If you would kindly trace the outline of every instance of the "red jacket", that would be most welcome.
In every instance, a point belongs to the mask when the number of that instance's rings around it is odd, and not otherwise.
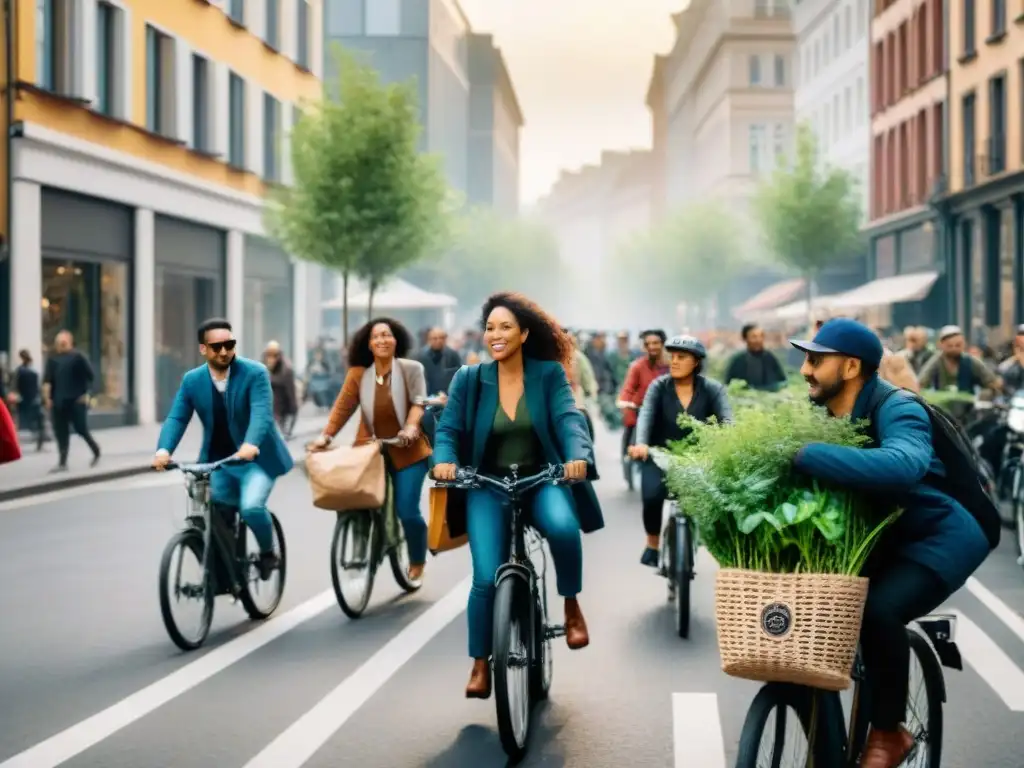
[[[11,462],[21,458],[21,452],[18,440],[18,435],[11,416],[5,404],[0,400],[0,464]]]
[[[642,404],[647,391],[650,385],[656,378],[669,372],[668,364],[663,363],[652,365],[646,356],[633,362],[628,371],[621,391],[618,400],[634,403],[639,408]],[[637,409],[625,409],[623,416],[624,426],[633,428],[637,422]]]

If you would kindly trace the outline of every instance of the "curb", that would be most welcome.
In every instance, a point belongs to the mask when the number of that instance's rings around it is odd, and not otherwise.
[[[68,477],[56,477],[29,485],[8,490],[0,491],[0,502],[14,501],[33,496],[141,475],[150,472],[151,468],[147,464],[143,464],[98,471],[99,472]],[[314,437],[319,434],[321,430],[310,430],[293,435],[287,442],[291,448],[292,443]]]

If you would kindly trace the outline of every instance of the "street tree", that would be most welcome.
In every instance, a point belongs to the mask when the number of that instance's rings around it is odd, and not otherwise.
[[[861,243],[860,226],[862,211],[857,181],[845,170],[820,162],[816,137],[808,126],[802,124],[797,130],[795,150],[791,161],[781,163],[769,179],[758,188],[754,200],[755,215],[768,248],[779,262],[797,271],[806,281],[808,288],[808,309],[811,314],[816,282],[822,270],[832,263],[853,254]]]
[[[371,297],[384,280],[431,249],[445,233],[450,199],[437,156],[417,152],[419,126],[415,90],[411,83],[382,83],[377,71],[337,45],[332,51],[337,75],[326,82],[322,99],[301,104],[301,116],[292,129],[290,154],[294,180],[291,186],[276,188],[268,196],[265,215],[267,229],[286,251],[301,259],[328,267],[341,274],[343,291],[342,306],[343,339],[348,340],[348,291],[351,277],[361,277],[367,282]]]

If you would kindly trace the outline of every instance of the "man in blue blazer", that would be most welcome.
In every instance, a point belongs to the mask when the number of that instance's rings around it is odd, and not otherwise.
[[[197,414],[204,427],[204,436],[199,462],[210,462],[235,457],[248,463],[224,467],[213,474],[211,481],[211,497],[220,503],[238,507],[244,521],[253,533],[261,549],[260,572],[265,581],[280,564],[274,549],[272,520],[266,506],[276,478],[292,469],[293,460],[275,425],[273,414],[273,397],[268,371],[262,363],[235,356],[236,341],[229,321],[211,318],[198,329],[199,350],[208,362],[186,373],[162,428],[152,466],[163,471],[184,434],[193,414]]]

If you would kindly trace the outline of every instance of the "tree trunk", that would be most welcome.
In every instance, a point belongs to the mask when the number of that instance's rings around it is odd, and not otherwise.
[[[368,296],[367,315],[368,321],[373,319],[373,304],[376,287],[376,281],[370,280],[368,284]]]
[[[806,272],[804,278],[806,283],[807,299],[807,307],[808,325],[812,332],[816,321],[814,304],[817,297],[816,275],[812,272]]]
[[[343,341],[343,348],[347,347],[349,339],[349,334],[348,295],[349,272],[345,269],[342,273],[343,296],[342,294],[342,319]]]

